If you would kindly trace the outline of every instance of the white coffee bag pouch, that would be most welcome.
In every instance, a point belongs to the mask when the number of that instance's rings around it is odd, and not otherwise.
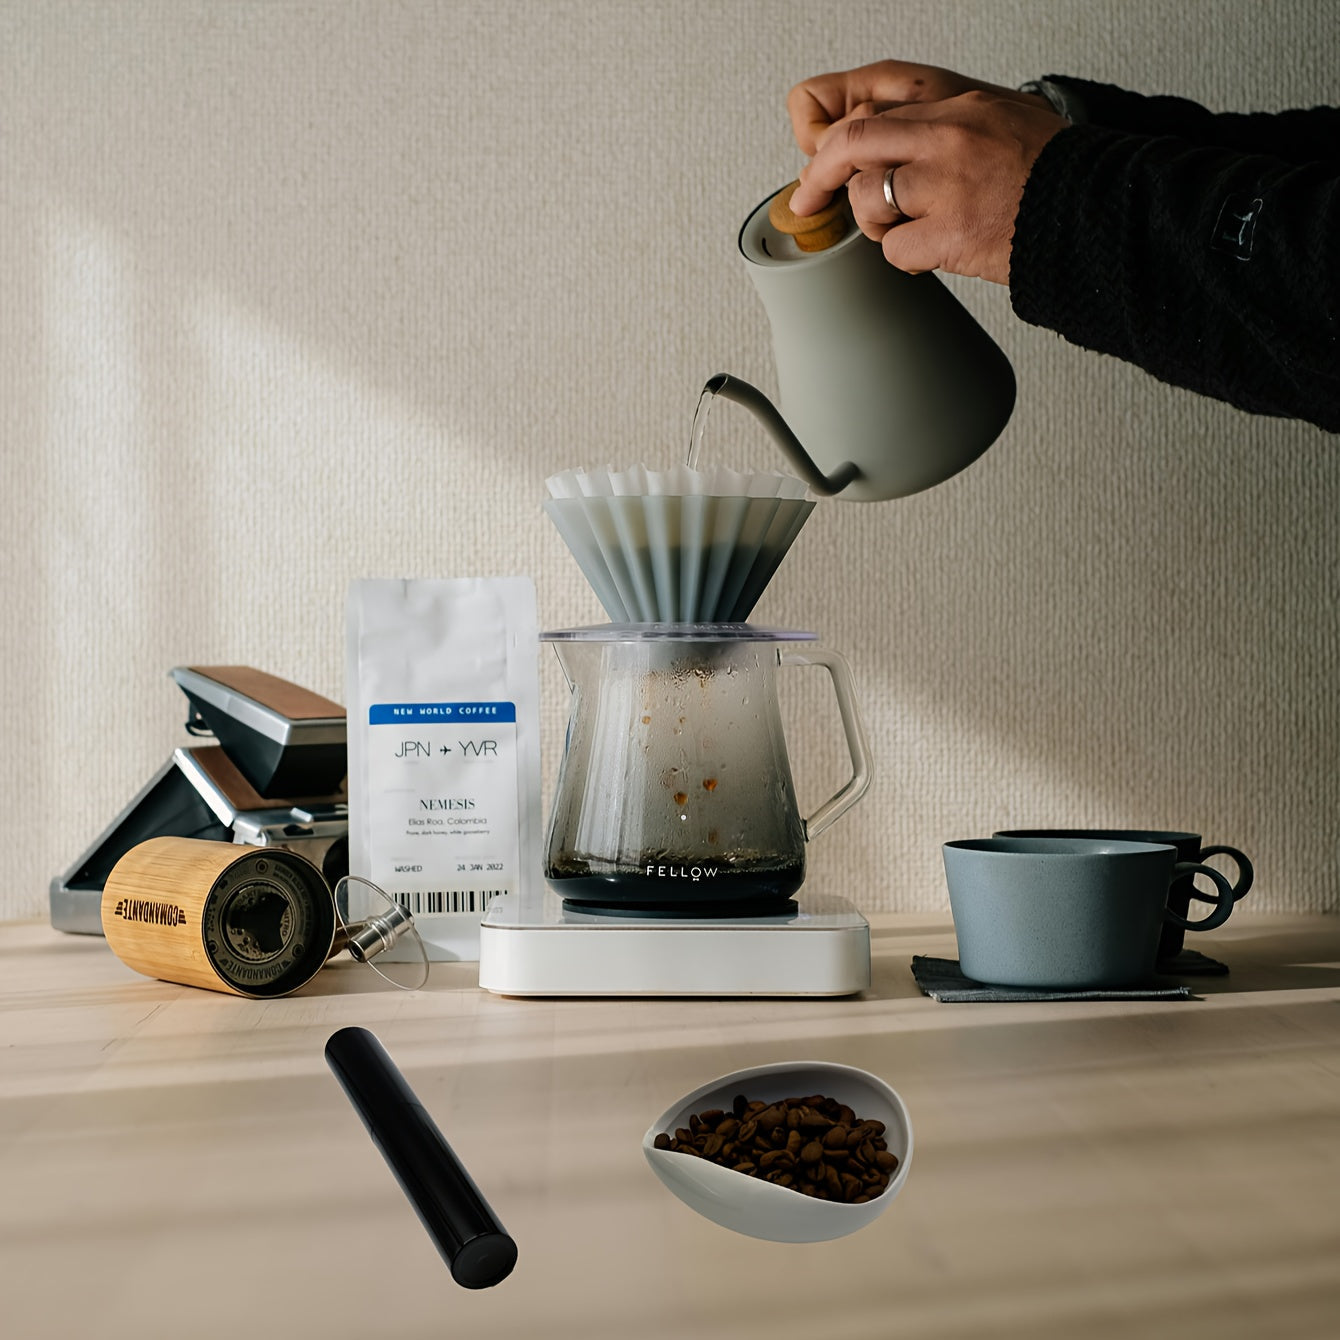
[[[369,879],[410,911],[431,960],[479,960],[479,922],[492,900],[502,894],[522,895],[540,880],[540,811],[538,629],[534,583],[527,577],[426,580],[359,580],[350,585],[347,606],[347,675],[350,871]],[[396,946],[385,952],[389,960],[406,951]]]

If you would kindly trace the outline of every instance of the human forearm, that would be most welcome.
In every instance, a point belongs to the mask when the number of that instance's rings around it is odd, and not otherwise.
[[[1340,234],[1340,178],[1335,169],[1242,155],[1177,139],[1123,134],[1101,126],[1080,125],[1058,134],[1043,148],[1025,185],[1011,246],[1010,285],[1014,309],[1022,319],[1057,331],[1076,344],[1131,361],[1163,380],[1211,395],[1255,412],[1295,416],[1340,432],[1340,258],[1333,239]],[[1237,224],[1235,210],[1250,217]]]
[[[1195,102],[1179,97],[1136,93],[1113,85],[1056,74],[1045,76],[1077,99],[1087,123],[1146,136],[1171,135],[1199,145],[1227,147],[1243,153],[1264,154],[1297,163],[1312,161],[1340,161],[1340,108],[1318,107],[1277,112],[1216,113]]]

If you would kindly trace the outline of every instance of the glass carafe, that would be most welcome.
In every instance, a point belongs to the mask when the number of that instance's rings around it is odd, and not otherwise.
[[[869,784],[868,751],[847,663],[838,654],[813,646],[814,634],[733,625],[612,624],[543,634],[554,645],[571,691],[570,714],[549,829],[544,875],[552,888],[574,907],[628,914],[759,914],[783,908],[805,879],[805,845],[859,799]],[[831,676],[853,771],[843,786],[806,819],[799,813],[778,702],[777,672],[793,665],[821,665]]]

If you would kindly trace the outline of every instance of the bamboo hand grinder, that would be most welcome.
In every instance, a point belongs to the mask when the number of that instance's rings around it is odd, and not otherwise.
[[[393,984],[413,989],[427,977],[427,957],[408,963],[397,977],[371,961],[402,937],[418,941],[410,915],[364,879],[346,876],[333,893],[319,870],[305,858],[287,850],[175,837],[158,837],[137,845],[121,857],[107,878],[101,905],[102,928],[110,947],[131,969],[163,980],[261,999],[285,995],[307,984],[330,958],[347,948],[352,958],[367,963]]]

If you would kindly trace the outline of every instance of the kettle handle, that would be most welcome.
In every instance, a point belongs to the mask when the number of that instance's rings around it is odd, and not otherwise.
[[[852,775],[844,785],[801,823],[807,843],[829,826],[859,800],[867,790],[871,779],[871,763],[867,739],[857,703],[849,664],[839,653],[820,648],[779,652],[779,665],[818,665],[827,670],[832,681],[852,765]]]
[[[812,459],[769,398],[751,384],[729,374],[717,373],[706,382],[704,391],[739,404],[752,412],[772,437],[780,450],[807,485],[817,493],[826,496],[837,494],[862,474],[855,462],[845,461],[830,474],[825,474]]]

